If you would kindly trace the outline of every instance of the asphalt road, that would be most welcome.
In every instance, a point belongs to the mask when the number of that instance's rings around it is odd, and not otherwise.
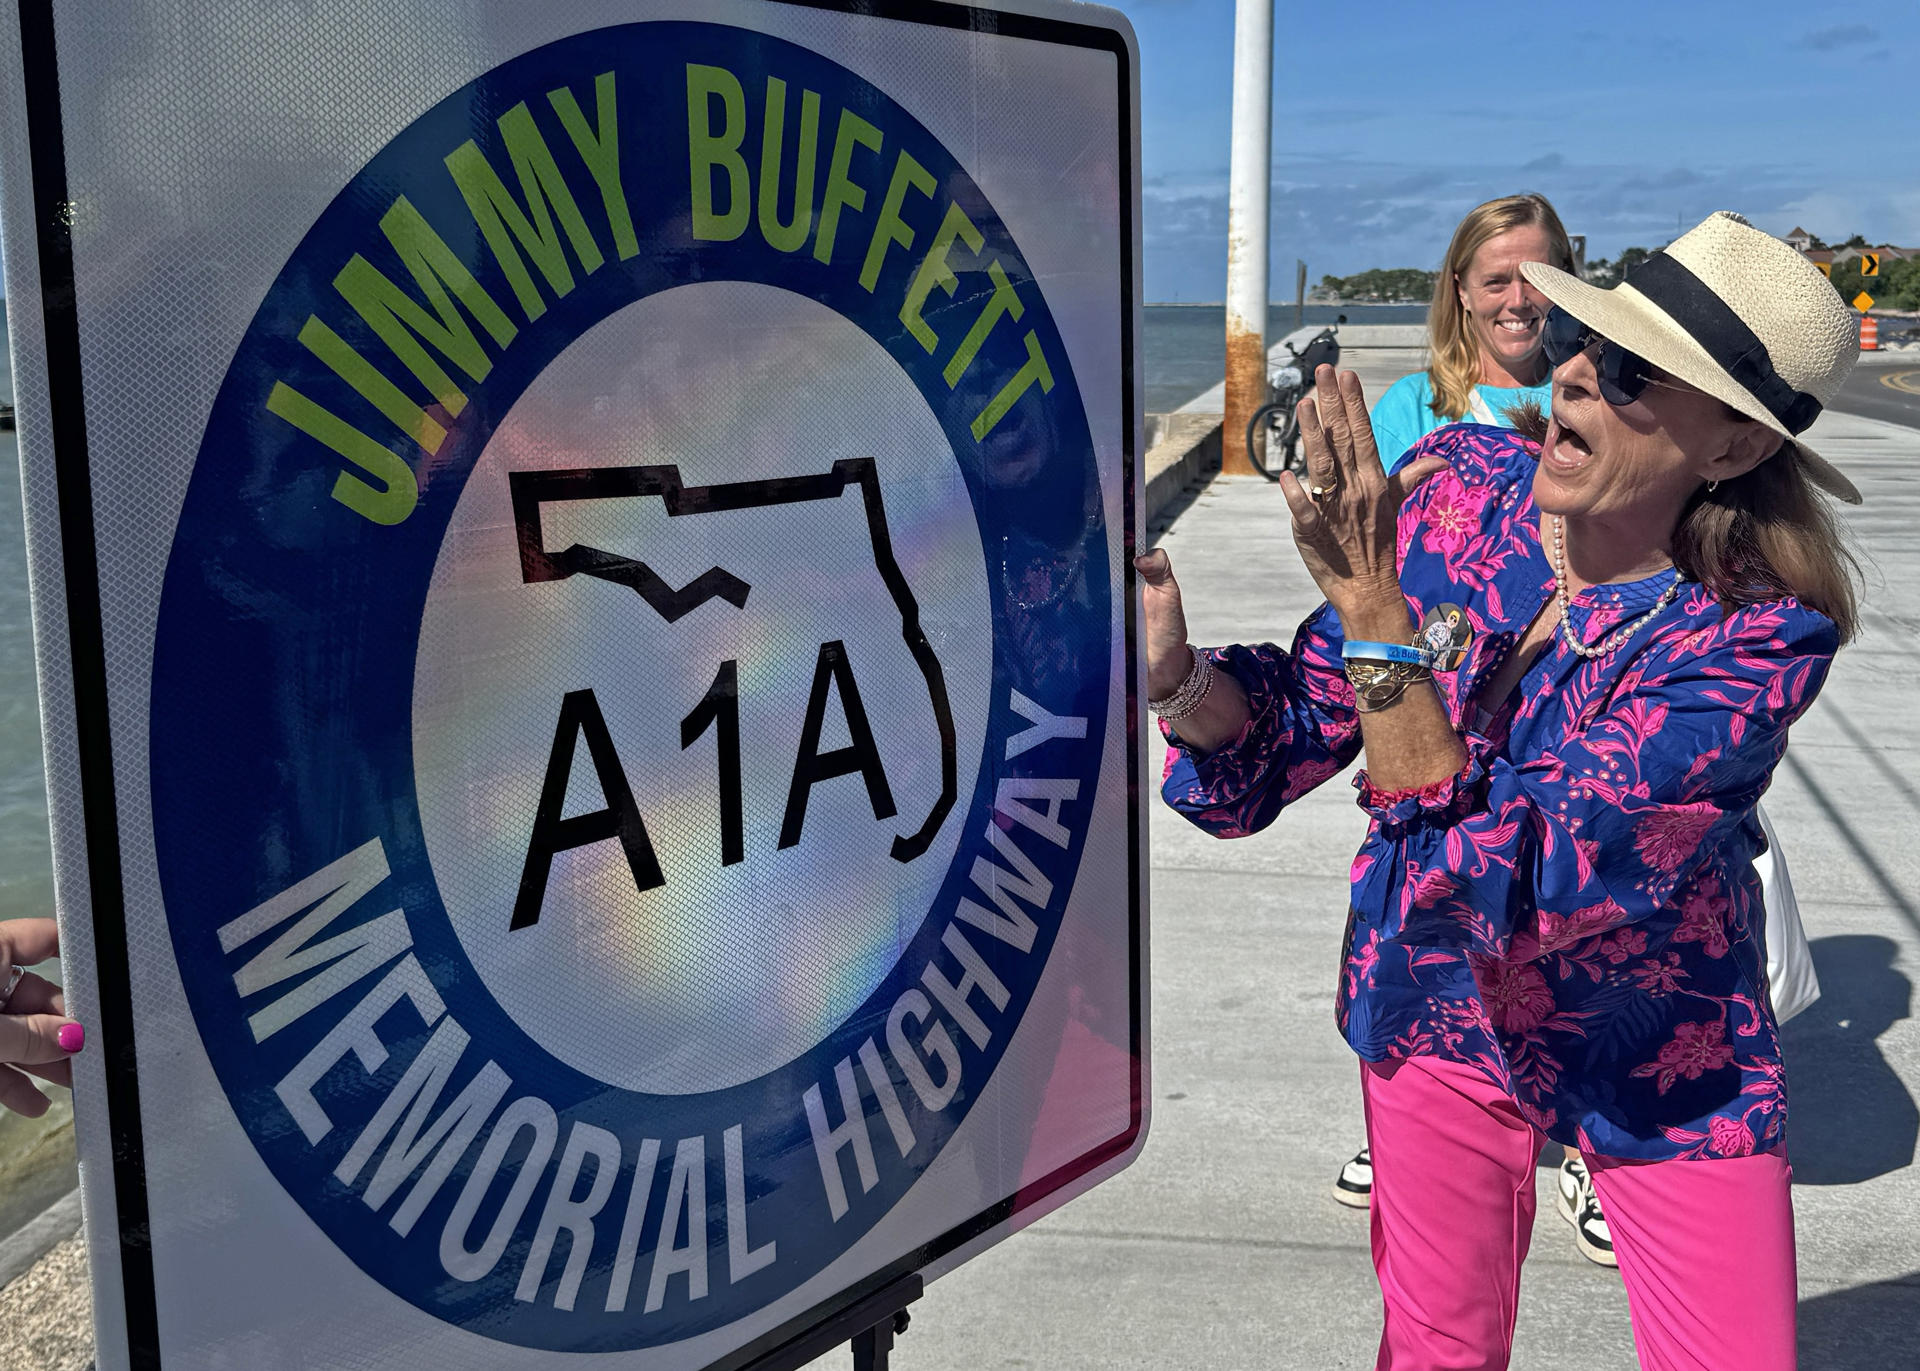
[[[1888,421],[1920,429],[1920,353],[1906,353],[1899,362],[1864,357],[1830,407],[1841,412]]]

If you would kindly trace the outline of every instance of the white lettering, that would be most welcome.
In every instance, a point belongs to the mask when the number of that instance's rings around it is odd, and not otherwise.
[[[553,1152],[558,1131],[558,1119],[550,1105],[534,1096],[521,1096],[501,1114],[445,1225],[438,1250],[443,1268],[455,1279],[471,1282],[484,1278],[497,1264],[522,1216]],[[476,1250],[465,1247],[472,1223],[511,1146],[522,1129],[532,1130],[532,1142],[483,1244]]]
[[[251,960],[233,977],[242,999],[318,966],[325,969],[270,1005],[252,1015],[249,1022],[256,1041],[263,1041],[319,1004],[380,967],[411,946],[411,935],[401,910],[393,910],[310,947],[305,944],[388,877],[390,869],[377,837],[222,927],[218,935],[223,951],[231,953],[310,905],[317,906]]]
[[[777,1242],[770,1240],[757,1249],[751,1248],[747,1224],[743,1130],[742,1125],[735,1125],[724,1131],[723,1144],[729,1259],[729,1282],[736,1283],[775,1262]]]
[[[660,1145],[656,1138],[643,1139],[635,1164],[628,1203],[612,1271],[606,1308],[608,1312],[624,1312],[630,1290],[637,1249],[647,1206],[651,1194]]]
[[[902,1106],[889,1072],[873,1040],[870,1036],[861,1045],[858,1054],[863,1069],[889,1127],[900,1155],[906,1158],[915,1145],[916,1137]]]
[[[351,1050],[369,1075],[379,1070],[388,1058],[387,1049],[375,1031],[375,1023],[403,998],[410,999],[425,1025],[431,1027],[445,1012],[444,1004],[415,957],[409,954],[362,1000],[328,1031],[275,1087],[275,1092],[302,1130],[310,1145],[318,1142],[332,1129],[331,1121],[312,1093],[319,1080]]]
[[[337,1179],[351,1186],[394,1127],[403,1109],[407,1112],[365,1192],[364,1202],[377,1212],[431,1152],[435,1155],[389,1223],[396,1233],[406,1236],[512,1085],[510,1079],[495,1061],[488,1060],[437,1119],[427,1123],[471,1037],[450,1015],[442,1018],[434,1033],[334,1171]]]
[[[1010,708],[1034,725],[1007,739],[1004,758],[1010,760],[1043,743],[1055,738],[1085,739],[1088,720],[1083,716],[1056,716],[1015,689],[1011,693]]]
[[[895,1003],[887,1021],[887,1040],[889,1050],[926,1110],[938,1112],[951,1102],[961,1080],[962,1063],[958,1050],[944,1024],[935,1021],[923,1036],[921,1046],[943,1065],[943,1080],[936,1085],[918,1053],[906,1037],[906,1022],[910,1016],[916,1024],[927,1020],[932,1013],[931,1002],[918,989],[908,989]]]
[[[803,1102],[832,1217],[836,1222],[849,1211],[839,1161],[839,1150],[851,1145],[863,1193],[870,1192],[879,1181],[865,1115],[850,1060],[844,1058],[834,1068],[844,1119],[838,1127],[828,1127],[820,1086],[811,1084],[804,1093]]]
[[[688,1279],[688,1301],[704,1298],[708,1292],[707,1253],[707,1221],[704,1138],[696,1136],[679,1141],[669,1183],[643,1312],[656,1313],[663,1305],[667,1281],[673,1274],[684,1272]],[[684,1214],[688,1241],[685,1247],[674,1246]]]
[[[1001,779],[997,788],[995,808],[1016,822],[1032,830],[1062,849],[1068,846],[1070,839],[1069,831],[1057,821],[1062,802],[1077,799],[1079,781],[1072,779],[1014,778]],[[1044,812],[1027,803],[1028,799],[1044,799],[1047,803]]]
[[[554,1300],[555,1309],[572,1311],[594,1242],[594,1220],[613,1190],[622,1152],[617,1137],[607,1130],[578,1121],[572,1128],[515,1292],[516,1300],[533,1301],[544,1278],[558,1233],[564,1227],[571,1235],[565,1267]],[[595,1157],[595,1169],[587,1195],[577,1201],[571,1196],[586,1156]]]
[[[1038,930],[1034,919],[1012,898],[1015,894],[1028,900],[1038,909],[1044,909],[1052,896],[1052,884],[1013,842],[1012,837],[990,821],[985,832],[989,841],[1018,873],[1018,877],[982,858],[976,858],[970,874],[975,886],[998,906],[998,915],[965,897],[958,900],[955,918],[1023,951],[1031,951]]]
[[[930,962],[922,971],[922,983],[962,1027],[977,1048],[985,1049],[991,1036],[990,1030],[968,1002],[969,995],[977,987],[998,1010],[1005,1010],[1011,994],[956,926],[950,923],[943,931],[942,943],[963,966],[963,975],[958,985],[949,982],[939,968]]]

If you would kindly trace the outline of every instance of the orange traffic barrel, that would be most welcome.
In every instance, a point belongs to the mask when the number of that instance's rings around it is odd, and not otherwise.
[[[1861,320],[1859,345],[1862,351],[1871,351],[1878,350],[1878,320],[1869,315],[1864,315]]]

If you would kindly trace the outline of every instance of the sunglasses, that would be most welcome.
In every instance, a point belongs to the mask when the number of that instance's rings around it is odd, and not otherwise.
[[[1638,399],[1650,384],[1659,384],[1654,378],[1658,369],[1641,357],[1597,333],[1557,305],[1549,311],[1542,328],[1542,350],[1551,368],[1556,368],[1598,344],[1594,362],[1602,397],[1614,406],[1628,405]]]

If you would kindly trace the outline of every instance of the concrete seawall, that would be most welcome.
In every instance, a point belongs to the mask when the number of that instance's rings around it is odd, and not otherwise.
[[[1152,530],[1163,526],[1222,468],[1222,422],[1219,413],[1179,413],[1147,415],[1145,526]]]

